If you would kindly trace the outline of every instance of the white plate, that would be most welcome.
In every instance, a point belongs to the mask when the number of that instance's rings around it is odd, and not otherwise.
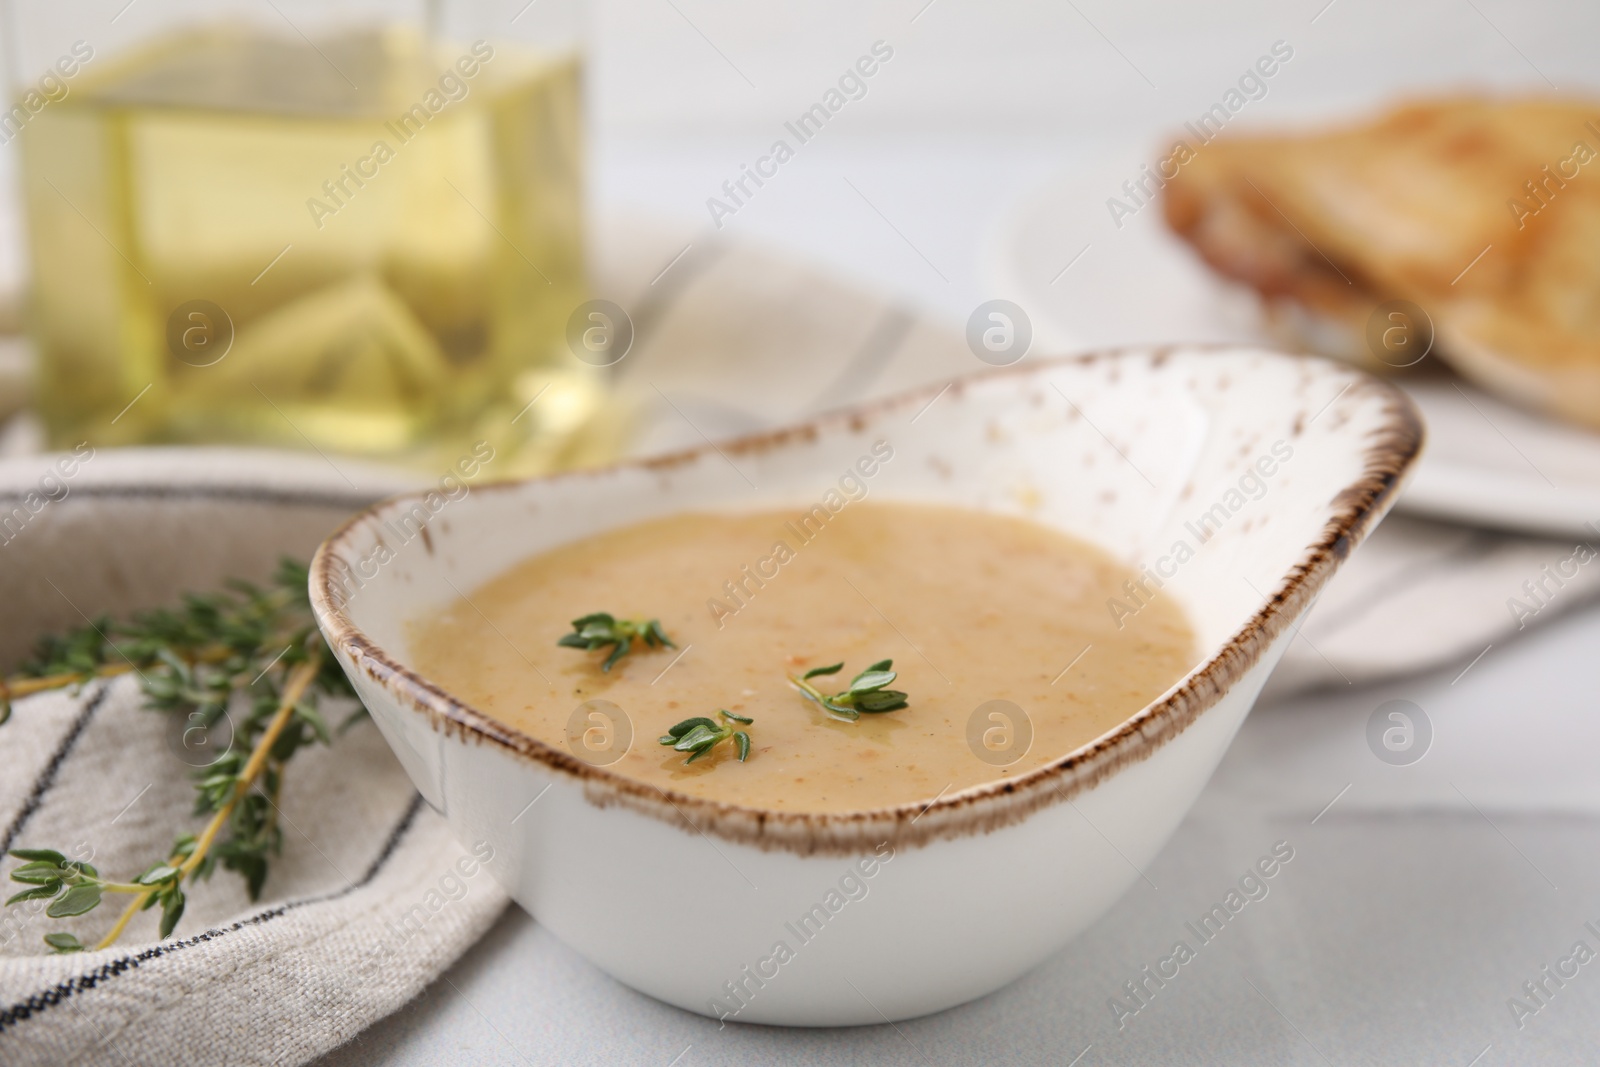
[[[1270,340],[1253,293],[1214,274],[1164,224],[1159,203],[1134,204],[1121,185],[1138,176],[1141,163],[1155,155],[1137,148],[1106,152],[1099,163],[1067,171],[1021,199],[1003,218],[985,252],[984,278],[995,295],[1017,302],[1032,319],[1035,351],[1042,353],[1138,342],[1215,341],[1258,343]],[[1402,383],[1426,415],[1430,436],[1427,450],[1399,506],[1403,510],[1461,522],[1562,537],[1592,536],[1591,522],[1600,522],[1600,435],[1512,407],[1451,376]],[[1106,201],[1114,195],[1137,210],[1115,225]]]

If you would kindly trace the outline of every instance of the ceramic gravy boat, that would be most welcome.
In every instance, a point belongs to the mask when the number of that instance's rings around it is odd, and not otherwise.
[[[327,640],[416,786],[465,844],[490,843],[493,873],[539,922],[621,982],[687,1010],[743,1022],[815,1026],[878,1023],[932,1012],[991,992],[1033,968],[1108,909],[1154,857],[1195,801],[1317,592],[1390,506],[1423,441],[1418,415],[1399,391],[1346,365],[1231,346],[1123,350],[1022,365],[821,417],[782,431],[615,467],[479,488],[453,499],[437,491],[394,498],[353,517],[322,546],[312,566],[311,598]],[[1114,729],[1030,773],[899,807],[826,814],[762,811],[674,793],[614,773],[576,748],[549,745],[484,716],[410,668],[405,623],[439,609],[529,555],[609,528],[676,511],[811,506],[879,442],[892,453],[869,480],[871,497],[961,505],[1028,517],[1103,546],[1141,573],[1126,608],[1148,595],[1177,598],[1204,651],[1185,678]]]

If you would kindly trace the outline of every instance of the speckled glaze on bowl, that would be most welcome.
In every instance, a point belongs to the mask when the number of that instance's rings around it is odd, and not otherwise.
[[[924,1014],[989,993],[1037,965],[1110,907],[1151,860],[1194,802],[1318,590],[1387,509],[1423,441],[1416,412],[1396,389],[1340,364],[1239,347],[1121,350],[1013,367],[824,417],[786,430],[637,463],[479,489],[455,502],[415,495],[385,502],[353,518],[324,544],[312,564],[311,597],[324,634],[406,770],[464,843],[491,842],[494,874],[541,923],[621,982],[691,1011],[748,1022],[800,1025],[868,1024]],[[487,718],[408,668],[404,621],[424,616],[532,553],[611,527],[681,510],[811,505],[877,440],[894,452],[870,482],[871,498],[943,502],[1025,516],[1091,540],[1152,575],[1187,610],[1205,653],[1184,680],[1114,730],[1021,777],[894,808],[823,815],[760,811],[678,794],[625,778]],[[408,515],[432,516],[423,535],[399,536]],[[1080,649],[1061,649],[1063,668]]]

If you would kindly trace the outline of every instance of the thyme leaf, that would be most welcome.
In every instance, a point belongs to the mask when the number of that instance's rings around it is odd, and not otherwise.
[[[894,711],[908,706],[908,693],[886,688],[897,679],[897,674],[892,669],[892,660],[885,659],[871,665],[855,676],[843,691],[828,696],[808,681],[813,677],[837,674],[843,667],[843,663],[813,669],[799,676],[789,675],[788,680],[801,695],[817,704],[832,717],[841,721],[856,722],[862,713],[873,714]]]
[[[695,717],[684,720],[670,728],[666,734],[658,739],[662,746],[671,746],[676,751],[690,753],[684,764],[690,764],[711,752],[718,744],[731,738],[734,742],[738,761],[747,761],[750,752],[751,740],[747,732],[735,729],[733,724],[751,725],[754,720],[720,708],[718,714],[724,720],[723,724],[706,717]]]
[[[608,672],[616,662],[630,651],[635,640],[641,640],[649,647],[677,647],[664,632],[658,620],[619,620],[609,613],[597,612],[572,620],[573,632],[565,634],[557,641],[558,646],[589,650],[612,646],[612,651],[602,664],[602,670]]]

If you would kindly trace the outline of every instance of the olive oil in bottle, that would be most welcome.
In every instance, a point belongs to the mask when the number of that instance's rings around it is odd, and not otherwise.
[[[172,37],[123,58],[87,65],[67,96],[35,115],[20,140],[33,266],[31,327],[39,352],[39,403],[53,443],[234,442],[300,447],[429,465],[448,464],[483,439],[515,456],[524,471],[574,461],[601,396],[601,380],[564,343],[567,318],[584,299],[581,218],[580,66],[576,54],[538,55],[498,43],[442,44],[400,29],[369,29],[314,42],[221,25]]]

